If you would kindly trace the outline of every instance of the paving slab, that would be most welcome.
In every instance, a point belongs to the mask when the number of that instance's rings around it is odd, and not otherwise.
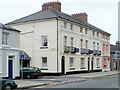
[[[18,89],[29,88],[31,87],[42,86],[51,84],[51,82],[38,81],[34,80],[30,79],[32,80],[27,80],[21,79],[19,80],[14,80],[17,84],[18,85]]]

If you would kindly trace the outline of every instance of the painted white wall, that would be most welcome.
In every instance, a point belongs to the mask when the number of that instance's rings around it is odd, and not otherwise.
[[[17,29],[21,30],[22,31],[21,34],[29,32],[33,32],[31,33],[25,34],[20,36],[20,48],[26,52],[26,53],[32,57],[31,64],[31,66],[36,66],[40,68],[42,68],[41,61],[41,57],[47,57],[48,59],[48,70],[42,70],[42,72],[50,72],[55,73],[57,69],[57,20],[53,19],[49,20],[47,20],[32,22],[18,24],[10,25]],[[80,66],[80,58],[84,56],[86,65],[85,63],[86,68],[83,70],[87,70],[88,68],[88,64],[87,66],[88,61],[88,57],[90,57],[90,65],[91,63],[91,58],[95,56],[91,55],[82,55],[78,53],[79,54],[65,54],[64,51],[64,36],[68,36],[66,37],[68,38],[67,45],[70,46],[70,38],[73,37],[74,39],[74,46],[78,48],[82,48],[80,46],[80,39],[83,39],[83,48],[85,48],[85,40],[88,40],[89,46],[88,44],[88,49],[93,49],[93,44],[92,46],[93,41],[98,42],[101,44],[100,41],[101,43],[100,37],[94,37],[92,36],[92,32],[89,28],[88,30],[88,34],[86,35],[84,29],[85,31],[85,26],[83,30],[84,32],[82,33],[80,33],[80,26],[69,21],[66,21],[68,26],[67,26],[66,30],[63,25],[64,25],[64,20],[59,20],[58,35],[59,35],[58,38],[59,42],[58,43],[58,48],[59,52],[58,57],[58,68],[59,66],[58,72],[61,72],[61,60],[62,56],[65,56],[65,64],[66,62],[65,68],[67,72],[72,71],[81,71]],[[48,48],[46,49],[40,49],[41,45],[41,36],[43,35],[47,35],[48,37]],[[69,59],[70,57],[74,57],[74,60],[75,70],[69,70]],[[70,24],[73,24],[73,30],[70,30]],[[94,69],[99,69],[95,66],[94,64]],[[101,56],[97,56],[100,58],[101,60]],[[100,48],[101,51],[101,46],[99,46]],[[95,58],[97,58],[96,56]],[[95,62],[96,64],[96,61]],[[91,66],[90,67],[91,69]]]
[[[66,64],[66,72],[75,71],[83,71],[88,69],[88,57],[90,57],[90,70],[91,68],[91,58],[94,57],[94,64],[93,62],[94,66],[94,70],[101,69],[101,56],[96,56],[96,57],[92,55],[81,55],[79,51],[79,54],[65,54],[64,51],[64,36],[67,36],[67,45],[70,46],[70,38],[73,37],[74,39],[74,46],[78,48],[81,48],[80,43],[80,39],[83,39],[83,48],[85,48],[85,40],[88,40],[88,49],[91,49],[92,51],[93,47],[93,41],[96,42],[96,51],[97,49],[97,43],[99,43],[99,50],[101,50],[101,48],[100,37],[93,37],[91,33],[89,32],[93,32],[89,29],[88,30],[88,34],[86,35],[84,30],[86,29],[84,27],[83,29],[83,33],[80,33],[80,26],[78,25],[74,25],[74,30],[70,30],[69,28],[69,24],[68,25],[66,29],[63,27],[64,23],[64,21],[60,21],[60,25],[59,30],[60,28],[59,36],[60,34],[59,38],[60,37],[59,41],[59,45],[60,49],[59,50],[60,56],[58,57],[62,58],[62,56],[65,56]],[[70,57],[74,57],[75,69],[73,70],[69,70],[69,59]],[[81,57],[84,58],[85,58],[85,69],[80,69],[80,67],[81,61],[80,63]],[[100,58],[100,68],[97,68],[96,63],[97,58]],[[59,61],[60,63],[60,72],[61,70],[61,60]],[[67,22],[69,23],[70,23],[71,22]]]
[[[0,63],[1,64],[3,65],[0,65],[1,68],[2,66],[1,70],[2,68],[2,77],[8,77],[8,57],[10,56],[14,56],[15,57],[13,61],[13,78],[18,77],[19,77],[19,67],[20,69],[19,62],[20,62],[19,59],[19,44],[20,36],[20,32],[13,31],[5,29],[2,29],[1,31],[1,35],[0,36],[2,36],[2,32],[4,32],[9,33],[8,38],[8,45],[1,45],[0,50],[1,52],[0,53],[1,57],[0,55],[0,60],[2,60],[2,63]],[[1,40],[2,42],[2,37],[0,38]]]
[[[48,59],[48,64],[49,70],[47,72],[53,71],[51,72],[56,72],[56,58],[57,54],[56,56],[57,48],[57,21],[55,20],[49,20],[47,21],[42,22],[44,21],[37,22],[27,23],[26,23],[18,25],[14,25],[13,27],[14,27],[21,30],[22,31],[21,34],[24,33],[33,31],[33,33],[32,33],[21,35],[20,39],[21,44],[20,45],[21,49],[25,51],[26,53],[32,57],[31,64],[31,66],[35,66],[40,68],[42,67],[41,64],[41,57],[46,57],[47,55]],[[48,39],[48,48],[46,49],[40,49],[41,45],[41,36],[44,36],[42,35],[47,35]],[[54,65],[55,67],[52,66]]]
[[[2,43],[2,29],[0,27],[0,77],[2,77],[2,45],[1,47]]]

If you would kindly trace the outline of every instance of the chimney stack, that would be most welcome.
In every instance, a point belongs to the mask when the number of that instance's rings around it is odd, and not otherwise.
[[[53,2],[48,2],[43,4],[42,6],[42,10],[45,10],[49,8],[50,7],[51,7],[61,12],[61,3],[58,1],[51,1]]]
[[[87,22],[88,21],[87,18],[88,15],[84,12],[85,13],[79,13],[73,14],[70,16],[75,17],[81,19],[82,19],[82,20]]]

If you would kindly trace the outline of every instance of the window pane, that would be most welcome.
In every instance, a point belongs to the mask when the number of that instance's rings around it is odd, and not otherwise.
[[[100,65],[100,61],[98,57],[97,59],[96,66],[99,67]]]
[[[74,66],[73,62],[73,58],[70,58],[70,62],[69,60],[70,64],[69,62],[69,67],[73,67]]]
[[[80,44],[81,42],[81,49],[83,46],[83,40],[81,38],[80,42],[81,40]]]
[[[73,47],[73,37],[71,37],[71,47]]]
[[[88,49],[88,40],[86,40],[86,49]]]
[[[42,67],[47,67],[47,57],[42,57]]]
[[[42,46],[47,46],[48,44],[47,36],[42,36]]]
[[[81,34],[83,31],[82,30],[83,28],[81,26],[80,30]]]
[[[73,29],[73,25],[71,23],[70,28],[72,31]]]
[[[85,34],[89,33],[88,32],[87,28],[86,30],[85,28]]]
[[[94,37],[95,33],[93,30],[93,35]]]
[[[65,21],[64,23],[64,28],[66,28],[67,27],[67,23]]]
[[[4,32],[2,34],[2,44],[7,45],[8,43],[8,33]]]
[[[85,58],[81,58],[81,69],[86,67],[85,66],[84,63],[85,65],[84,59]]]

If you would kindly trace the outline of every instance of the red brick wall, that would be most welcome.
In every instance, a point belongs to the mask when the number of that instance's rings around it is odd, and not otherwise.
[[[61,3],[58,1],[54,1],[52,2],[48,2],[43,4],[42,6],[42,10],[45,10],[49,8],[50,7],[51,7],[61,12]]]
[[[81,19],[87,22],[88,20],[87,19],[87,15],[84,11],[84,13],[80,13],[72,14],[71,16]]]

